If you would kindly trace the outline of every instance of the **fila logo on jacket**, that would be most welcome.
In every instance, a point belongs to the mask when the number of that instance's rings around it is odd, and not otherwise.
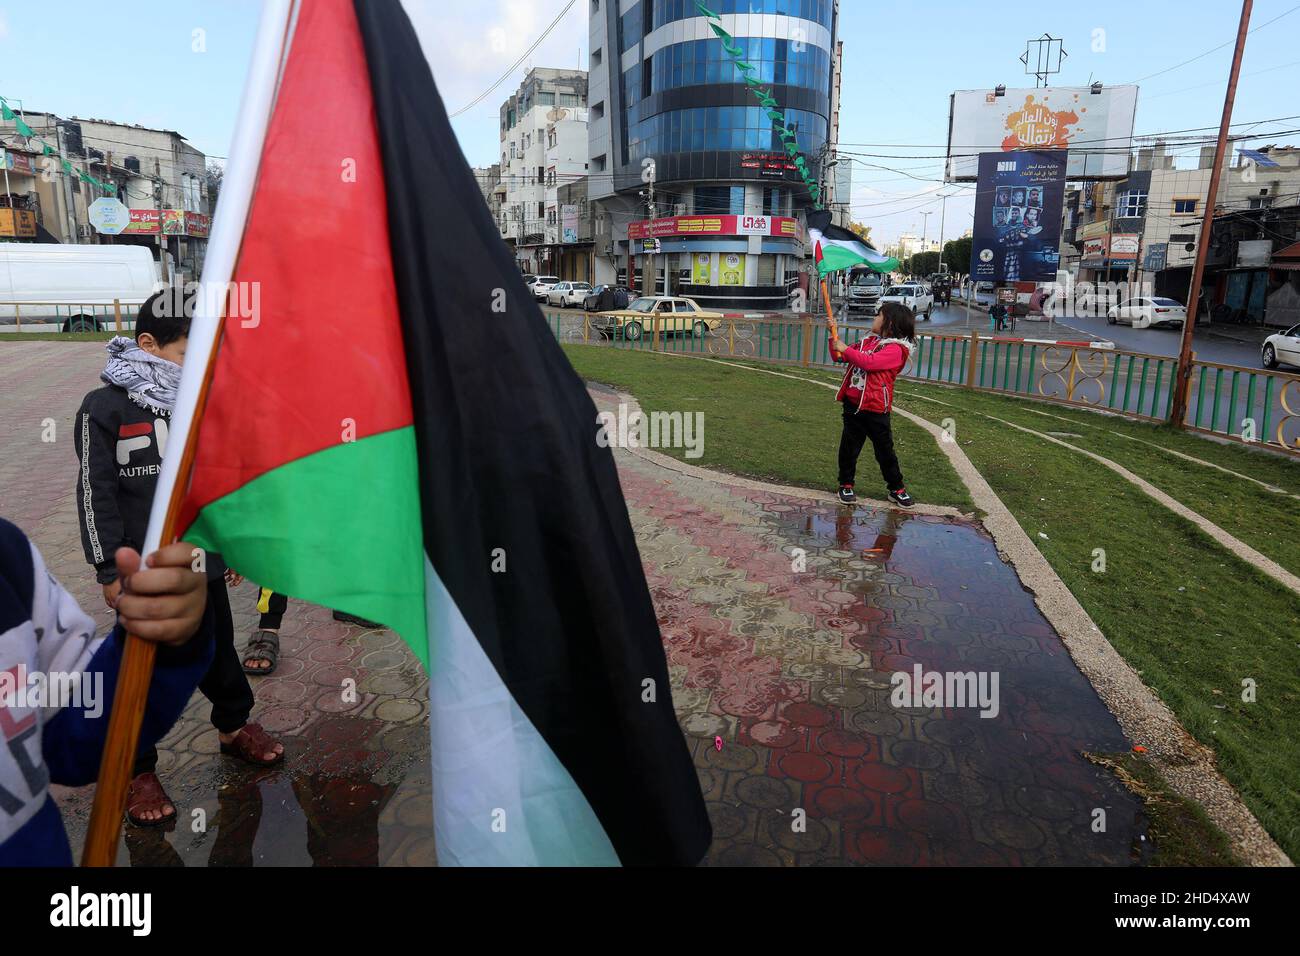
[[[116,445],[116,461],[119,466],[119,477],[127,477],[159,474],[160,464],[130,466],[130,458],[132,452],[149,448],[155,434],[157,438],[157,454],[160,459],[165,455],[168,433],[168,421],[162,418],[156,418],[152,424],[147,422],[121,425],[118,431],[118,439]]]

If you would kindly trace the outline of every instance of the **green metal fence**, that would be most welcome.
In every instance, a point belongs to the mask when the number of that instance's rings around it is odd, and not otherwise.
[[[903,377],[1031,398],[1153,421],[1169,419],[1177,366],[1176,358],[1087,345],[1060,344],[1024,338],[990,337],[973,330],[970,334],[921,332]],[[808,316],[721,319],[706,331],[676,328],[655,318],[635,335],[600,333],[588,315],[547,314],[548,323],[560,341],[605,345],[616,348],[757,360],[804,367],[836,368],[829,351],[829,331],[824,321]],[[1300,456],[1300,376],[1193,361],[1186,428],[1244,443],[1255,443]]]

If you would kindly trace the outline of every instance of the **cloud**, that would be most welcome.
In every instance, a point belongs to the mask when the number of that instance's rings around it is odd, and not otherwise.
[[[0,10],[0,41],[7,39],[9,34],[9,28],[6,13],[2,10]]]

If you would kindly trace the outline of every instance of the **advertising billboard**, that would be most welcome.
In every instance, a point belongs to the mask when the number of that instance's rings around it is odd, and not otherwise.
[[[1100,87],[1097,93],[1089,87],[1047,87],[1036,89],[1007,89],[1001,96],[990,90],[957,91],[951,95],[946,181],[972,181],[977,178],[979,154],[990,151],[1069,149],[1068,177],[1072,179],[1118,179],[1128,174],[1138,87],[1130,86]]]
[[[980,155],[970,270],[972,279],[991,282],[1048,281],[1055,279],[1059,263],[1059,245],[1068,153],[1062,149],[985,153]]]

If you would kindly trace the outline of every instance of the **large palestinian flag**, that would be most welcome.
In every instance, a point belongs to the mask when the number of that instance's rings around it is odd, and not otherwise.
[[[831,223],[831,213],[827,210],[814,210],[808,214],[808,230],[819,275],[823,277],[830,273],[865,265],[878,273],[888,273],[897,270],[900,262],[895,258],[882,255],[855,233]]]
[[[176,524],[181,537],[219,552],[249,579],[299,598],[382,622],[400,633],[429,671],[436,840],[441,864],[696,864],[712,838],[696,775],[673,709],[663,647],[611,453],[597,444],[596,409],[539,314],[456,143],[428,64],[453,37],[417,31],[397,0],[269,0],[214,230],[204,282],[260,283],[259,315],[240,315],[232,292],[224,322],[200,313],[193,326],[172,441],[185,437],[193,466]],[[172,455],[159,486],[164,501],[169,469],[184,477],[185,463]]]

